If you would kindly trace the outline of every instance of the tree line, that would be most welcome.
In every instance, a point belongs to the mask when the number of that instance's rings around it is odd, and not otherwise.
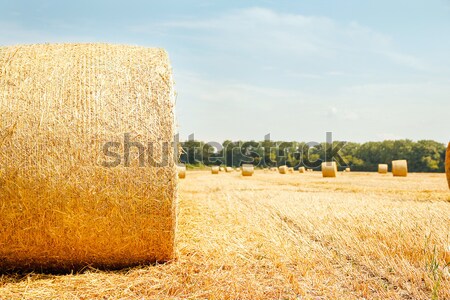
[[[191,140],[180,143],[182,148],[180,162],[194,166],[201,166],[222,165],[238,167],[245,163],[249,163],[262,168],[284,165],[296,168],[303,166],[308,168],[319,169],[322,162],[327,161],[336,161],[341,169],[348,167],[356,171],[376,171],[379,163],[384,163],[390,165],[393,160],[404,159],[408,160],[408,169],[412,172],[444,172],[446,145],[430,140],[411,141],[413,140],[389,140],[378,142],[355,143],[351,142],[315,143],[272,141],[233,141],[227,140],[222,143],[206,143],[201,141]]]

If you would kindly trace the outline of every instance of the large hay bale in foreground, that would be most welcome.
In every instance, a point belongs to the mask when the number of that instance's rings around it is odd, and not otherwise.
[[[305,173],[306,171],[305,167],[301,167],[297,170],[299,170],[299,173]]]
[[[176,193],[177,173],[173,148],[174,124],[172,76],[167,53],[161,49],[100,44],[61,44],[57,45],[32,45],[0,48],[0,271],[24,270],[57,271],[79,270],[87,265],[98,268],[116,268],[171,260],[174,256],[174,240],[176,221]],[[144,151],[151,144],[152,153]],[[146,159],[147,155],[153,159],[150,164]]]
[[[446,152],[446,156],[445,167],[447,179],[449,188],[450,188],[450,144],[449,142]]]
[[[392,161],[392,172],[393,176],[406,177],[408,173],[407,162],[406,160],[394,160],[396,161]]]
[[[211,169],[211,173],[214,174],[219,174],[220,168],[219,166],[212,166]]]
[[[378,167],[378,173],[383,174],[387,174],[388,170],[388,165],[386,164],[379,164]]]
[[[321,166],[322,172],[322,176],[325,177],[336,177],[338,171],[337,170],[337,166],[336,162],[332,161],[334,162],[323,162]]]
[[[288,170],[288,167],[285,165],[281,166],[278,168],[280,174],[287,174]]]
[[[252,176],[254,173],[254,166],[250,164],[243,164],[242,167],[242,176]]]
[[[178,176],[180,179],[185,179],[186,177],[186,166],[183,164],[180,165],[179,164],[177,168]]]

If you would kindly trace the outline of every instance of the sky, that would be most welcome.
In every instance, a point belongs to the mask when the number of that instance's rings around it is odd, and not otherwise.
[[[220,142],[226,139],[237,140],[263,140],[268,133],[273,140],[325,142],[326,132],[332,132],[335,140],[360,142],[407,138],[412,140],[431,139],[446,143],[450,138],[450,0],[370,1],[355,0],[337,1],[310,0],[306,1],[208,1],[204,0],[170,1],[40,1],[0,0],[0,45],[65,42],[102,42],[166,48],[170,56],[177,94],[176,105],[177,127],[182,141],[192,134],[199,140]]]

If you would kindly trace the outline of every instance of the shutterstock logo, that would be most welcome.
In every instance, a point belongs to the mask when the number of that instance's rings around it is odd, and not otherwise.
[[[324,162],[336,161],[341,166],[348,166],[347,162],[341,157],[340,152],[345,146],[347,142],[333,142],[332,133],[327,131],[325,144],[313,141],[306,143],[278,143],[270,141],[270,134],[265,135],[263,142],[228,143],[209,142],[205,143],[195,141],[194,134],[189,135],[188,141],[180,143],[178,133],[171,142],[147,142],[132,140],[130,133],[125,133],[122,141],[110,141],[104,144],[103,153],[106,159],[102,164],[104,167],[111,168],[119,166],[130,167],[135,159],[139,167],[165,167],[169,165],[169,158],[172,154],[174,161],[179,162],[179,149],[182,148],[182,155],[187,163],[211,165],[225,164],[234,166],[249,163],[261,167],[285,164],[288,160],[297,162],[294,167],[304,166],[310,168],[317,168]]]

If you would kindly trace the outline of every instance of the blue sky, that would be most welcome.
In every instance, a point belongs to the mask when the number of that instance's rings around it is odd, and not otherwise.
[[[269,132],[274,140],[324,141],[326,131],[332,131],[335,139],[363,142],[375,140],[409,138],[414,140],[430,139],[446,143],[449,139],[450,84],[450,0],[410,1],[203,1],[130,1],[0,1],[0,45],[53,42],[103,42],[163,47],[167,49],[171,58],[177,90],[177,121],[182,140],[193,132],[198,140],[221,141],[225,139],[261,139]]]

